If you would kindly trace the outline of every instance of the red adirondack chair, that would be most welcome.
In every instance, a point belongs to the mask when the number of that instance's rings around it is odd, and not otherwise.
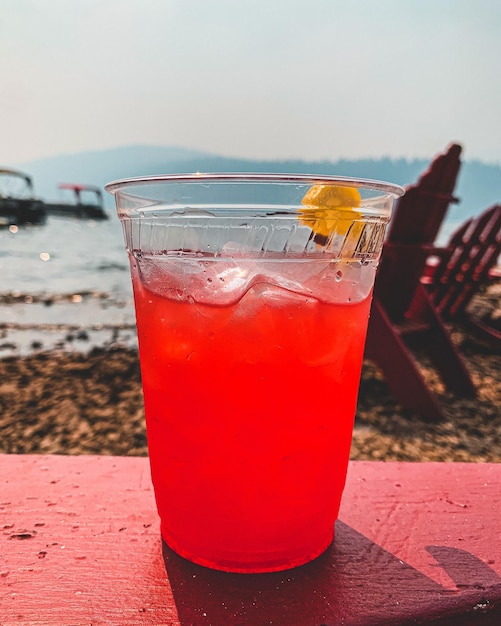
[[[406,316],[425,269],[427,257],[436,250],[434,242],[450,204],[457,201],[453,194],[460,167],[461,146],[452,143],[445,153],[438,155],[415,184],[407,188],[406,193],[396,204],[394,215],[384,247],[376,282],[365,355],[379,366],[392,393],[403,407],[417,413],[428,419],[437,420],[443,417],[442,409],[436,396],[427,384],[407,342],[409,335],[422,331],[424,336],[420,346],[428,348],[428,353],[447,388],[461,396],[476,396],[476,390],[463,360],[439,314],[425,297],[423,302],[422,317],[416,321]]]
[[[472,314],[468,309],[473,297],[494,278],[501,278],[494,273],[501,253],[501,204],[495,204],[475,218],[470,218],[454,233],[445,247],[437,249],[433,252],[434,257],[438,257],[438,262],[435,266],[429,265],[421,279],[421,285],[417,290],[407,313],[408,318],[414,320],[423,320],[423,308],[427,307],[426,301],[430,302],[443,319],[460,321],[469,325],[478,333],[497,347],[501,347],[501,331]]]

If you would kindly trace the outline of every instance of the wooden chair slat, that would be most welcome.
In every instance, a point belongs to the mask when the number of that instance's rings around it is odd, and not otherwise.
[[[427,261],[431,255],[440,257],[439,264],[426,279],[434,283],[447,276],[447,261],[434,243],[450,204],[457,200],[453,194],[460,167],[461,146],[453,143],[446,152],[437,156],[416,183],[408,188],[405,195],[397,201],[376,280],[371,318],[369,323],[366,356],[380,367],[392,392],[405,409],[417,412],[427,419],[437,420],[443,416],[438,400],[426,384],[408,345],[412,327],[414,334],[419,328],[429,355],[448,389],[462,396],[475,397],[476,390],[466,366],[437,309],[429,300],[427,291],[423,290],[421,281],[427,273]],[[454,235],[460,242],[465,234],[462,230]],[[408,316],[412,304],[419,315]],[[471,226],[465,225],[466,232]]]

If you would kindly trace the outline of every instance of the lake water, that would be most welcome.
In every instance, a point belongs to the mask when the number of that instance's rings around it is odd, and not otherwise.
[[[113,214],[109,220],[97,222],[50,216],[42,226],[0,229],[0,356],[26,353],[38,349],[49,349],[58,347],[81,349],[127,337],[126,343],[135,344],[134,313],[128,261],[124,246],[121,226],[117,217]],[[84,328],[84,334],[77,330]]]
[[[0,230],[0,293],[15,291],[28,294],[72,293],[82,291],[96,291],[128,296],[131,292],[128,262],[119,221],[115,216],[105,221],[88,221],[51,216],[44,225]]]

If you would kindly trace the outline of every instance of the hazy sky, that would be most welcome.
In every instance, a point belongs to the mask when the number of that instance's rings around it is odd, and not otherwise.
[[[240,157],[327,159],[376,156],[431,157],[452,141],[463,143],[466,157],[501,164],[501,1],[494,0],[0,0],[0,165],[11,165],[40,157],[135,144],[175,145]]]

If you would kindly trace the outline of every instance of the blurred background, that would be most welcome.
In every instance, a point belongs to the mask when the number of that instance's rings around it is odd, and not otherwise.
[[[387,180],[405,185],[414,182],[433,157],[454,141],[463,145],[463,162],[456,194],[462,202],[451,207],[441,236],[446,238],[457,224],[501,199],[501,89],[499,61],[501,57],[501,4],[496,0],[349,0],[212,0],[3,0],[0,7],[0,167],[22,171],[31,177],[34,196],[50,202],[72,202],[61,182],[102,187],[111,180],[136,175],[215,170],[280,171],[350,175]],[[40,321],[43,309],[20,313],[14,305],[66,300],[93,293],[97,302],[120,303],[120,324],[132,320],[128,267],[112,197],[104,193],[102,203],[109,220],[74,220],[52,215],[42,226],[0,228],[0,304],[0,322]],[[55,306],[45,316],[55,320]]]

